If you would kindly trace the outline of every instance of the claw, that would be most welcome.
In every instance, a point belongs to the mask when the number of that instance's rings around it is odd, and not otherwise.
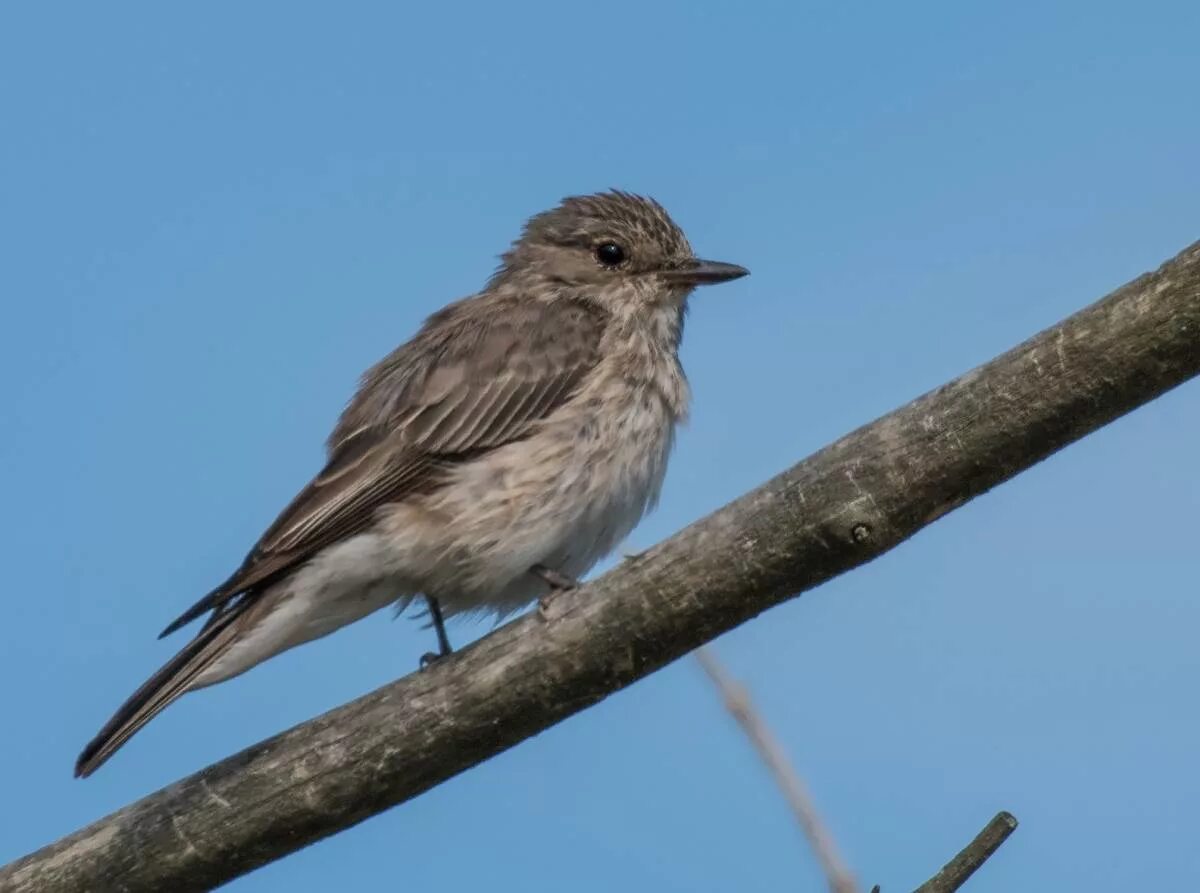
[[[561,592],[577,588],[580,585],[578,581],[562,573],[539,563],[531,568],[531,573],[537,576],[551,587],[551,591],[539,599],[537,610],[539,617],[543,620],[550,620],[553,603]]]
[[[551,568],[538,564],[531,567],[531,572],[543,580],[554,590],[569,590],[579,587],[579,581]]]

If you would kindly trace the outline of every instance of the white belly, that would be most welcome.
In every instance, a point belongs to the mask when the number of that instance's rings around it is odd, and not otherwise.
[[[422,591],[437,596],[448,613],[489,609],[505,615],[546,593],[547,586],[528,572],[537,563],[577,579],[619,544],[658,500],[673,439],[674,418],[656,395],[631,392],[624,411],[597,413],[586,411],[559,419],[529,439],[503,447],[477,463],[464,466],[453,483],[440,492],[427,508],[446,520],[435,541],[425,544],[436,560],[421,568]],[[393,520],[398,535],[402,536],[406,512],[398,511]]]
[[[270,656],[328,634],[393,602],[401,595],[413,589],[401,578],[392,564],[396,556],[388,541],[376,533],[363,533],[326,548],[304,565],[267,589],[247,613],[243,630],[217,659],[198,676],[191,688],[199,688],[236,676]]]

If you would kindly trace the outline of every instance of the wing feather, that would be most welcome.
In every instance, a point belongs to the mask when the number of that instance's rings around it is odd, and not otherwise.
[[[369,371],[331,437],[329,462],[268,528],[237,571],[224,583],[195,604],[162,632],[165,636],[209,610],[219,609],[241,593],[250,593],[315,555],[319,550],[370,527],[380,507],[438,487],[449,467],[486,451],[523,438],[573,394],[597,362],[605,316],[594,306],[580,302],[533,302],[478,296],[454,304],[431,317],[419,334]]]

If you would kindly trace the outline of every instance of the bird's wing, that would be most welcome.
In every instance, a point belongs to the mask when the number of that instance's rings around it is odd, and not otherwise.
[[[199,601],[164,630],[164,637],[209,610],[221,608],[241,593],[251,591],[315,555],[319,550],[370,527],[380,506],[438,487],[449,467],[523,437],[572,395],[597,361],[604,320],[602,312],[584,302],[512,303],[507,306],[486,306],[474,297],[450,306],[430,319],[419,334],[367,373],[359,392],[343,414],[331,440],[329,463],[280,514],[230,579]]]

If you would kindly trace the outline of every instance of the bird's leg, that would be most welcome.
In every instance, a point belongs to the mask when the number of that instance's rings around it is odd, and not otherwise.
[[[539,599],[538,606],[538,613],[544,619],[548,619],[551,605],[556,595],[560,592],[579,587],[579,582],[575,579],[544,565],[536,564],[529,571],[541,579],[551,587],[551,591]]]
[[[538,563],[531,568],[531,572],[543,580],[554,590],[567,590],[576,588],[580,585],[579,581],[560,572]]]
[[[432,625],[437,635],[439,649],[439,653],[427,652],[420,658],[420,667],[424,668],[452,653],[453,649],[449,642],[445,627],[443,614],[439,603],[436,598],[428,595],[425,596]]]

